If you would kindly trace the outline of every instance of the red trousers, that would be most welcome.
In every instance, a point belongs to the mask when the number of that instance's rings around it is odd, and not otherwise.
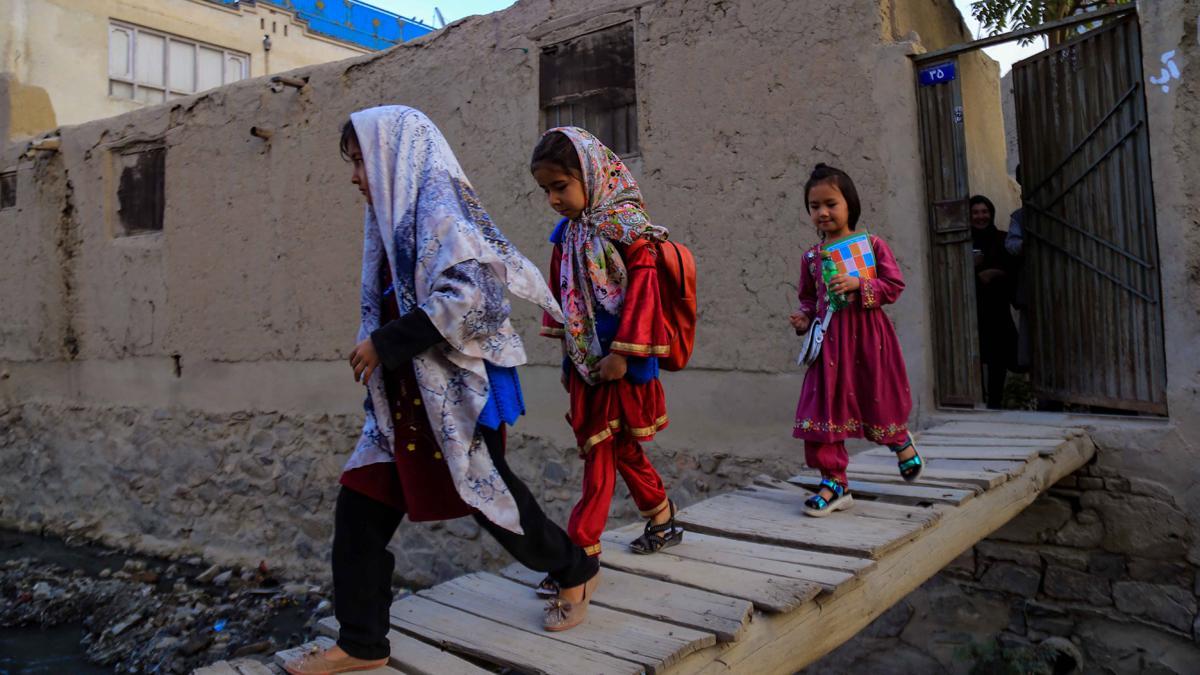
[[[589,555],[598,555],[601,549],[600,538],[606,523],[615,486],[616,473],[620,472],[641,515],[648,518],[658,513],[668,504],[665,488],[661,478],[650,462],[640,444],[626,433],[620,433],[608,443],[603,443],[591,449],[585,457],[582,497],[572,510],[567,529],[569,537]]]
[[[823,478],[827,478],[839,483],[844,487],[848,486],[846,471],[849,460],[849,456],[843,441],[829,443],[812,441],[805,441],[804,445],[805,453],[805,462],[811,468],[819,470]]]

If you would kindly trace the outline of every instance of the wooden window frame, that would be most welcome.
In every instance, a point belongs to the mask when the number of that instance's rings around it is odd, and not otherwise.
[[[17,204],[17,189],[18,179],[16,170],[0,171],[0,210],[7,210],[16,208]]]
[[[637,88],[636,25],[632,18],[621,21],[542,45],[539,63],[539,121],[543,130],[570,123],[586,127],[597,126],[585,117],[597,112],[587,110],[586,103],[600,96],[613,104],[598,114],[612,116],[608,130],[612,138],[605,138],[601,128],[588,128],[624,160],[641,158]],[[550,73],[545,69],[556,67],[547,64],[546,57],[553,57],[557,50],[588,37],[619,31],[627,34],[629,59],[628,66],[628,81],[621,84],[610,83],[597,87],[595,82],[581,82],[577,88],[570,88],[548,96],[547,89],[548,80],[559,78],[559,73]],[[576,121],[575,103],[584,103],[585,122]],[[563,120],[564,107],[570,107],[569,119]],[[595,64],[581,65],[581,70],[587,69]],[[623,119],[619,120],[623,108]],[[622,69],[627,65],[622,61]]]
[[[113,187],[115,191],[113,204],[115,208],[113,212],[114,235],[119,238],[147,235],[157,235],[165,230],[166,198],[165,192],[167,149],[166,145],[156,144],[138,144],[113,150],[116,183]],[[124,175],[126,170],[124,158],[148,153],[157,153],[156,161],[160,163],[154,178],[156,185],[154,192],[150,197],[154,202],[154,212],[151,223],[147,226],[142,223],[132,223],[130,227],[120,216],[126,206],[122,197]],[[134,207],[135,203],[130,203],[128,207]]]

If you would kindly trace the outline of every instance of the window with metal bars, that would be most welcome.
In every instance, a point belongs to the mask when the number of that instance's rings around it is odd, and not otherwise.
[[[542,47],[539,63],[540,106],[543,130],[559,126],[578,126],[588,130],[623,158],[639,155],[634,45],[634,28],[632,22],[626,22]]]

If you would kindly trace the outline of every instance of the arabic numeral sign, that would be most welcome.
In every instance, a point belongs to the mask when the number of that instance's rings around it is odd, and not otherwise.
[[[956,66],[954,62],[948,62],[927,67],[919,71],[919,81],[921,86],[928,86],[950,82],[956,79]]]

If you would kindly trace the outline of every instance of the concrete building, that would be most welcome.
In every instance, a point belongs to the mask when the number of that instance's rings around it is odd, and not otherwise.
[[[11,133],[19,136],[126,112],[245,79],[359,55],[387,47],[430,32],[433,28],[361,2],[333,2],[258,0],[3,0],[0,4],[0,70],[8,75],[8,88],[22,92],[11,104]]]
[[[918,428],[938,416],[940,305],[929,177],[922,153],[922,93],[912,58],[971,39],[950,1],[740,2],[522,0],[507,11],[464,20],[383,53],[292,71],[309,85],[278,90],[262,77],[64,129],[48,143],[10,143],[1,157],[7,196],[0,220],[0,524],[80,535],[140,550],[254,564],[263,557],[294,571],[325,575],[336,478],[358,431],[362,393],[344,362],[357,326],[362,207],[337,150],[338,129],[353,109],[392,102],[419,106],[441,127],[498,225],[534,260],[548,260],[553,220],[527,170],[529,152],[547,123],[584,119],[628,155],[641,180],[650,213],[697,253],[701,326],[692,365],[664,378],[672,424],[651,449],[674,497],[685,504],[763,473],[785,476],[802,464],[802,450],[790,435],[802,374],[793,364],[798,343],[787,325],[801,252],[814,238],[804,214],[802,185],[815,162],[829,161],[854,175],[864,202],[863,222],[893,245],[909,285],[890,310],[906,354]],[[1124,673],[1163,667],[1195,673],[1197,593],[1200,419],[1200,273],[1200,159],[1192,149],[1200,129],[1200,90],[1190,70],[1200,57],[1194,0],[1164,0],[1137,6],[1137,56],[1147,67],[1134,88],[1143,98],[1152,194],[1140,196],[1156,221],[1161,347],[1167,361],[1163,414],[1113,416],[1056,414],[1090,430],[1100,449],[1097,463],[1065,482],[891,614],[821,671],[911,662],[913,672],[961,671],[960,651],[998,636],[1020,645],[1066,636],[1091,658]],[[522,306],[515,317],[533,361],[522,373],[530,413],[514,429],[510,458],[553,515],[563,520],[577,493],[581,468],[565,421],[555,346],[537,337],[537,313]],[[994,195],[1010,190],[995,64],[975,53],[959,58],[964,105],[970,189]],[[399,571],[414,584],[505,561],[497,546],[469,521],[403,527],[396,544]],[[562,54],[623,54],[600,82],[557,72]],[[630,502],[618,496],[613,521],[637,518]],[[1024,425],[1052,413],[1010,412],[1003,419]],[[603,87],[612,106],[591,99],[581,84]]]

